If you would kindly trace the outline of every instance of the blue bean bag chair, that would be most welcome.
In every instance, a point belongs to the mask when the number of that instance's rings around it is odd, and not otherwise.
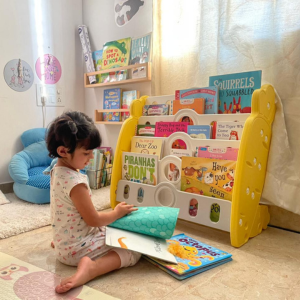
[[[11,177],[14,181],[13,189],[15,194],[21,199],[30,202],[39,204],[50,203],[50,175],[46,175],[42,172],[46,169],[51,167],[52,159],[48,156],[48,152],[45,141],[46,129],[44,128],[36,128],[25,131],[21,136],[21,140],[24,147],[24,150],[14,155],[9,165],[8,170]]]

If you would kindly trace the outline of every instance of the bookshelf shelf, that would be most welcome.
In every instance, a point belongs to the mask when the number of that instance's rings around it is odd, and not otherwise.
[[[93,88],[111,86],[117,86],[126,84],[135,83],[147,82],[151,81],[151,63],[149,62],[145,63],[132,65],[116,68],[98,71],[94,72],[86,73],[84,75],[84,87],[87,88]],[[130,78],[125,80],[103,83],[90,84],[89,80],[89,76],[102,74],[119,71],[124,70],[131,70],[139,68],[143,68],[143,66],[146,70],[145,75],[145,77],[141,78]]]
[[[99,110],[95,110],[95,123],[98,124],[115,125],[120,125],[124,123],[122,122],[117,122],[107,121],[103,121],[103,113],[108,112],[130,112],[130,110],[128,109],[97,109]]]

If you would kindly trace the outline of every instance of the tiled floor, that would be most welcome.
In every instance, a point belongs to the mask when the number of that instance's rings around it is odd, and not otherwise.
[[[228,233],[189,223],[180,220],[176,228],[176,233],[183,232],[206,243],[232,253],[233,261],[221,266],[183,281],[178,281],[149,263],[143,259],[135,266],[130,268],[119,270],[98,278],[88,283],[88,285],[105,293],[121,299],[139,300],[156,299],[174,300],[179,299],[215,299],[219,300],[252,299],[274,300],[279,299],[300,299],[300,235],[294,233],[273,228],[269,228],[242,247],[238,249],[231,247]],[[50,246],[51,236],[51,226],[39,229],[0,241],[0,251],[16,257],[34,265],[65,277],[73,273],[75,269],[71,267],[65,266],[55,260],[53,251]]]

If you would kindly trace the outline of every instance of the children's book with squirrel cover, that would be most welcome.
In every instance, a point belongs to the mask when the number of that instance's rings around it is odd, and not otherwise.
[[[239,73],[211,76],[209,78],[209,85],[219,87],[219,114],[238,113],[251,113],[251,105],[252,95],[255,89],[261,88],[261,84],[262,70],[258,71],[254,71]]]
[[[164,140],[162,138],[158,138],[144,137],[146,138],[134,136],[131,140],[131,152],[137,153],[157,155],[159,159],[161,158],[162,150],[162,148]]]
[[[122,155],[122,179],[135,182],[153,185],[157,185],[158,161],[158,155],[151,155],[139,153],[123,152]]]
[[[234,178],[238,149],[234,148],[221,148],[201,147],[197,147],[196,154],[199,157],[182,157],[181,189],[182,191],[214,197],[226,200],[231,200],[234,183]]]
[[[232,260],[232,256],[230,253],[223,251],[219,249],[203,243],[182,233],[174,236],[166,242],[169,244],[168,251],[174,255],[177,261],[177,264],[170,264],[153,257],[145,256],[147,260],[172,276],[179,280],[182,280],[228,262]]]

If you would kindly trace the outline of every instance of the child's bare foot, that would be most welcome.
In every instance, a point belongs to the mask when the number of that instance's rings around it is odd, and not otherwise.
[[[63,280],[62,280],[60,284],[56,286],[55,291],[58,293],[64,293],[68,291],[73,288],[80,286],[93,279],[90,274],[95,264],[94,260],[93,262],[89,257],[83,257],[80,261],[77,268],[77,272],[72,276]]]
[[[54,248],[55,248],[54,242],[52,241],[51,243],[51,247]]]

